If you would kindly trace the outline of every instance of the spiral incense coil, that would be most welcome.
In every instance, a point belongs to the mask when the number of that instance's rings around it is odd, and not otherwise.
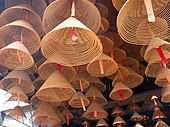
[[[41,17],[43,16],[44,11],[47,6],[46,2],[44,1],[46,0],[31,0],[31,3],[30,0],[5,0],[5,7],[7,8],[21,4],[25,4],[30,5],[37,14]]]
[[[52,30],[52,31],[45,35],[43,39],[42,40],[41,50],[43,55],[48,59],[64,66],[76,66],[86,64],[93,60],[97,58],[102,54],[103,50],[102,45],[98,37],[94,33],[75,18],[74,17],[70,17]],[[73,32],[73,28],[74,28],[74,35],[70,36],[71,35],[69,34]],[[76,40],[73,39],[77,38],[76,39]]]
[[[0,21],[0,26],[1,26],[5,25],[14,21],[23,19],[29,22],[41,37],[42,33],[43,33],[43,27],[41,18],[29,5],[25,4],[20,4],[22,5],[19,5],[8,8],[1,13],[0,17],[1,23]]]
[[[58,0],[53,2],[46,8],[46,9],[43,16],[43,22],[44,30],[47,34],[49,32],[62,22],[71,16],[71,9],[70,9],[72,5],[72,1],[70,0]],[[101,18],[100,13],[97,8],[96,8],[94,4],[93,4],[87,0],[74,0],[75,4],[75,18],[76,18],[80,21],[95,33],[97,33],[100,27]]]
[[[112,0],[112,3],[114,7],[115,7],[117,11],[121,11],[120,10],[127,0]]]
[[[3,39],[6,44],[7,45],[12,43],[18,40],[20,40],[25,46],[31,54],[33,54],[39,49],[40,45],[40,38],[38,34],[31,25],[27,22],[23,20],[18,20],[13,22],[12,22],[1,27],[0,30],[0,37]]]
[[[109,14],[109,10],[108,9],[105,5],[98,3],[95,4],[95,5],[99,11],[101,16],[101,17],[106,18],[107,18]]]

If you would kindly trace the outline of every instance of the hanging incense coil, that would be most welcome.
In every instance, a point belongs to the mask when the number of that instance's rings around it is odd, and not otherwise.
[[[130,120],[136,122],[140,121],[142,118],[143,117],[136,112],[134,112]]]
[[[96,88],[102,92],[104,92],[106,89],[106,85],[104,84],[103,83],[100,79],[95,77],[89,76],[88,75],[87,80],[90,84],[90,85],[94,85]]]
[[[139,75],[144,76],[145,74],[145,72],[146,66],[145,66],[141,63],[139,63],[139,67],[138,70],[139,72],[138,73]]]
[[[37,90],[36,96],[41,100],[47,102],[52,102],[65,101],[71,99],[74,94],[75,94],[75,90],[74,89],[65,77],[58,71],[54,71],[44,83],[38,91]]]
[[[62,114],[66,120],[67,125],[69,125],[70,122],[69,121],[74,118],[73,114],[67,109],[65,108],[62,113]]]
[[[7,91],[13,95],[11,97],[13,98],[10,98],[10,102],[11,101],[14,100],[12,101],[17,101],[17,99],[21,99],[18,101],[22,100],[20,101],[27,101],[28,97],[27,96],[22,89],[18,86],[14,86]],[[18,98],[18,96],[19,96],[19,97]]]
[[[45,9],[47,6],[46,2],[44,1],[46,0],[32,0],[32,4],[29,0],[5,0],[5,7],[7,8],[21,4],[25,4],[30,5],[39,16],[42,17]]]
[[[34,92],[35,89],[29,76],[24,71],[14,70],[5,77],[1,80],[1,82],[3,86],[3,88],[7,90],[8,89],[12,87],[10,86],[14,86],[16,85],[22,88],[23,91],[27,94]]]
[[[21,108],[20,106],[18,106],[14,107],[11,111],[10,109],[10,112],[7,114],[12,117],[16,117],[16,120],[20,119],[21,117],[21,119],[25,118],[26,120],[26,116],[24,112]]]
[[[160,68],[160,70],[158,72],[156,77],[155,84],[162,87],[167,85],[170,84],[170,79],[169,81],[170,75],[170,69],[165,67],[164,67]]]
[[[135,59],[131,57],[127,57],[125,58],[127,59],[123,60],[123,64],[124,66],[128,66],[129,67],[137,72],[139,68],[139,62]]]
[[[135,112],[133,111],[138,112],[142,109],[135,103],[131,103],[133,104],[129,104],[127,108],[125,109],[130,112]]]
[[[137,122],[134,127],[144,127],[138,122]]]
[[[125,43],[122,39],[117,32],[109,32],[109,31],[106,33],[104,34],[111,39],[114,43],[114,47],[119,48],[121,48],[119,47]]]
[[[122,82],[129,88],[134,88],[140,85],[143,81],[144,80],[142,76],[137,73],[135,73],[137,72],[132,69],[128,67],[125,68],[129,71],[129,75],[126,75],[126,77],[123,77],[123,82],[121,78],[115,77],[115,78],[112,83],[112,86],[115,86],[116,83],[121,81]]]
[[[81,124],[85,127],[88,127],[89,123],[86,121],[85,121]]]
[[[143,59],[144,57],[144,55],[148,46],[149,45],[142,45],[142,46],[140,50],[140,55]]]
[[[108,76],[113,74],[118,70],[118,66],[116,62],[111,58],[107,55],[106,54],[102,54],[100,57],[92,61],[88,64],[86,68],[88,73],[92,76],[95,77],[103,77]],[[100,65],[101,64],[103,65]]]
[[[145,71],[146,76],[155,78],[157,75],[157,74],[162,67],[164,67],[164,66],[161,59],[159,55],[156,51],[154,51],[151,56]],[[166,59],[167,59],[168,63],[169,63],[170,59],[170,52],[169,52],[166,50],[164,50],[162,49],[163,52]],[[166,65],[168,69],[170,65],[168,64]]]
[[[168,84],[164,86],[162,92],[162,96],[161,101],[165,103],[169,103],[170,101],[170,92],[169,94],[170,89],[170,85]]]
[[[40,38],[38,34],[31,25],[27,22],[23,20],[18,20],[13,22],[12,22],[1,27],[0,30],[0,36],[4,41],[6,44],[7,45],[14,42],[18,40],[21,40],[22,42],[31,54],[33,54],[39,49],[40,45]]]
[[[76,75],[76,71],[73,67],[69,67],[63,66],[60,65],[55,62],[49,61],[51,60],[46,60],[44,63],[39,66],[38,70],[38,74],[39,74],[41,78],[45,80],[46,79],[55,71],[56,71],[56,70],[61,72],[64,76],[65,77],[69,80],[68,81],[72,80]]]
[[[103,34],[107,32],[109,28],[110,24],[108,20],[107,19],[102,17],[101,20],[101,25],[99,30],[97,34]]]
[[[144,57],[145,61],[147,61],[148,62],[152,54],[156,49],[157,48],[159,47],[160,48],[164,50],[168,50],[166,51],[170,52],[170,46],[169,42],[163,40],[157,37],[152,39],[151,39],[150,43],[145,52]]]
[[[0,36],[0,48],[2,48],[6,46],[6,44],[2,39]]]
[[[113,100],[123,100],[128,98],[132,96],[133,92],[132,90],[127,87],[127,86],[120,82],[117,82],[110,94],[109,97]]]
[[[87,0],[94,4],[96,4],[96,0]]]
[[[126,58],[126,52],[123,50],[119,48],[113,48],[113,51],[112,49],[114,59],[116,62],[122,64],[123,60],[127,59]]]
[[[158,107],[155,107],[154,110],[154,112],[152,116],[152,120],[165,119],[166,119],[166,116],[162,113]]]
[[[126,78],[129,74],[128,68],[127,70],[126,67],[125,67],[120,64],[118,64],[118,69],[116,73],[112,75],[106,77],[112,80],[114,80],[116,76],[119,80],[122,80],[123,77],[123,81],[125,77]]]
[[[114,121],[112,125],[113,126],[119,126],[117,125],[125,126],[126,124],[126,122],[119,116],[117,116]]]
[[[37,66],[34,62],[34,65],[32,67],[25,70],[24,71],[29,75],[31,79],[35,80],[35,77],[33,76],[36,72],[37,74]],[[34,78],[33,79],[33,77],[34,77]]]
[[[115,7],[117,11],[121,11],[120,10],[124,4],[127,0],[112,0],[112,3],[114,7]]]
[[[108,9],[105,5],[98,3],[95,4],[95,5],[99,11],[101,16],[101,17],[106,18],[107,18],[109,14],[109,10]]]
[[[109,127],[109,126],[104,119],[100,119],[97,124],[96,127]]]
[[[107,118],[108,114],[97,102],[92,102],[85,113],[84,113],[83,117],[90,120],[96,120],[100,119]],[[94,115],[95,113],[93,112],[96,112],[96,115]]]
[[[94,101],[101,105],[105,105],[107,102],[107,101],[100,91],[93,85],[91,85],[91,86],[87,91],[85,95],[85,97],[87,97],[92,103]]]
[[[8,68],[18,70],[24,70],[29,68],[33,66],[34,65],[34,61],[31,55],[24,45],[21,42],[17,41],[13,43],[12,43],[1,49],[0,50],[0,64]]]
[[[30,120],[33,124],[40,125],[46,125],[50,124],[52,125],[59,124],[61,121],[57,115],[54,108],[50,105],[47,103],[41,103],[35,111],[31,117]]]
[[[73,78],[70,82],[70,83],[73,87],[73,88],[77,90],[81,90],[81,92],[83,92],[85,88],[86,90],[90,85],[90,84],[86,78],[83,76],[85,75],[77,74],[76,77]]]
[[[121,107],[116,106],[112,111],[111,115],[112,117],[116,117],[117,115],[122,116],[125,114],[125,113]]]
[[[156,127],[169,127],[165,122],[160,119],[159,118],[155,126]]]
[[[88,74],[89,75],[86,69],[87,64],[85,64],[83,65],[76,66],[72,67],[76,70],[76,72],[82,75],[85,75],[83,76],[87,78]]]
[[[40,76],[38,77],[37,77],[33,83],[33,84],[35,88],[35,90],[38,90],[42,85],[43,83],[44,85],[45,80],[43,80]]]
[[[168,26],[169,22],[169,13],[168,9],[170,2],[168,1],[157,1],[152,2],[153,9],[156,19],[155,17],[155,22],[148,22],[146,8],[143,0],[138,1],[138,2],[134,0],[131,0],[126,2],[120,11],[118,15],[117,22],[117,26],[119,34],[123,40],[127,42],[127,43],[139,45],[148,45],[152,36],[150,32],[151,31],[153,31],[154,35],[162,39],[167,39],[169,35],[168,29],[169,30]],[[149,30],[148,28],[149,26]]]
[[[70,17],[63,22],[52,30],[50,33],[46,34],[42,40],[42,43],[41,50],[44,56],[48,59],[64,66],[76,66],[86,64],[93,60],[97,58],[101,55],[103,50],[102,45],[98,37],[89,29],[74,17]],[[73,31],[73,27],[74,29],[74,35],[70,36],[70,32]],[[74,42],[72,39],[75,38],[78,37]],[[54,35],[57,38],[53,39]],[[63,32],[65,33],[63,37]],[[77,37],[72,37],[75,36]]]
[[[164,107],[162,103],[159,101],[157,101],[157,105],[154,105],[156,104],[152,102],[149,107],[150,110],[152,110],[156,107],[159,107],[160,109]]]
[[[46,9],[44,13],[43,18],[44,31],[47,33],[49,32],[62,22],[71,16],[71,13],[72,1],[62,0],[63,1],[59,0],[61,1],[56,1],[51,3]],[[97,33],[100,27],[101,18],[100,13],[96,7],[95,6],[95,5],[90,2],[86,0],[75,0],[75,18],[77,19],[84,24],[89,28],[95,33]]]
[[[78,92],[76,92],[76,93],[69,102],[69,105],[74,108],[85,108],[84,107],[87,106],[91,103],[90,102],[83,94],[84,93]],[[85,106],[83,107],[83,105]]]
[[[29,5],[25,4],[19,4],[21,5],[14,6],[7,9],[2,12],[0,17],[1,23],[0,21],[0,26],[2,26],[14,21],[24,19],[26,20],[32,25],[39,35],[42,35],[43,31],[42,21],[41,18]]]
[[[144,60],[143,57],[140,56],[140,50],[142,46],[138,45],[133,45],[128,43],[125,43],[119,47],[124,50],[126,52],[127,56],[128,56],[137,60],[138,61],[143,61]]]
[[[112,40],[109,38],[105,36],[101,36],[103,35],[99,36],[98,36],[102,44],[103,48],[103,53],[107,54],[111,52],[114,44]]]
[[[61,120],[60,125],[67,123],[66,122],[66,121],[63,115],[59,109],[57,108],[55,108],[56,113],[57,115],[60,119]]]

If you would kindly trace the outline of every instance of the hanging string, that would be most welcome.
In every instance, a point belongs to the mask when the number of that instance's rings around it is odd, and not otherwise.
[[[79,38],[78,37],[74,35],[75,28],[73,27],[72,26],[70,36],[73,41],[75,41]],[[71,13],[71,17],[75,17],[75,1],[73,0],[72,1]]]
[[[118,74],[119,74],[122,81],[123,83],[124,81],[124,79],[122,74],[120,70],[118,70]]]
[[[152,4],[152,0],[144,0],[144,2],[146,9],[148,18],[148,22],[155,22],[155,17]]]

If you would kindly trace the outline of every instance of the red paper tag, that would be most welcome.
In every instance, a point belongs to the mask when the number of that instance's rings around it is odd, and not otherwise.
[[[161,48],[159,47],[157,48],[156,49],[156,50],[161,58],[162,62],[164,65],[168,64],[168,60],[166,59]]]
[[[119,92],[122,102],[124,99],[124,94],[122,90],[119,90]]]
[[[94,116],[96,119],[98,114],[97,111],[94,111]]]

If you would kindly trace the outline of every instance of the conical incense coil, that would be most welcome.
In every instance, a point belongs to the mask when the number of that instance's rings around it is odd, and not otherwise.
[[[62,22],[71,16],[71,9],[70,9],[72,6],[72,1],[63,0],[61,1],[56,1],[50,4],[46,9],[43,16],[43,21],[44,29],[46,33],[50,32],[50,31]],[[94,32],[95,32],[96,34],[100,27],[101,18],[100,13],[96,7],[95,6],[95,5],[86,0],[76,0],[74,1],[75,5],[75,18],[76,18],[84,24]]]
[[[119,116],[117,116],[114,121],[112,125],[113,126],[119,126],[117,125],[125,126],[126,124],[126,122]]]
[[[43,31],[43,28],[41,18],[33,9],[32,7],[26,4],[22,4],[8,8],[2,12],[0,17],[1,21],[0,26],[2,26],[14,21],[18,20],[23,19],[23,17],[32,25],[39,35],[42,35]]]
[[[30,5],[37,14],[41,17],[43,16],[44,11],[47,6],[46,2],[44,1],[46,0],[32,0],[31,2],[28,0],[5,0],[5,7],[7,8],[17,5],[22,4],[26,4]]]
[[[96,127],[108,127],[110,126],[106,123],[104,119],[100,119],[97,124]]]
[[[73,17],[70,17],[64,21],[43,37],[42,41],[41,50],[43,55],[48,59],[64,66],[77,66],[81,65],[86,64],[97,58],[102,54],[103,50],[102,45],[99,39],[96,35],[95,33],[94,33],[77,19]],[[52,38],[55,36],[55,39]]]

